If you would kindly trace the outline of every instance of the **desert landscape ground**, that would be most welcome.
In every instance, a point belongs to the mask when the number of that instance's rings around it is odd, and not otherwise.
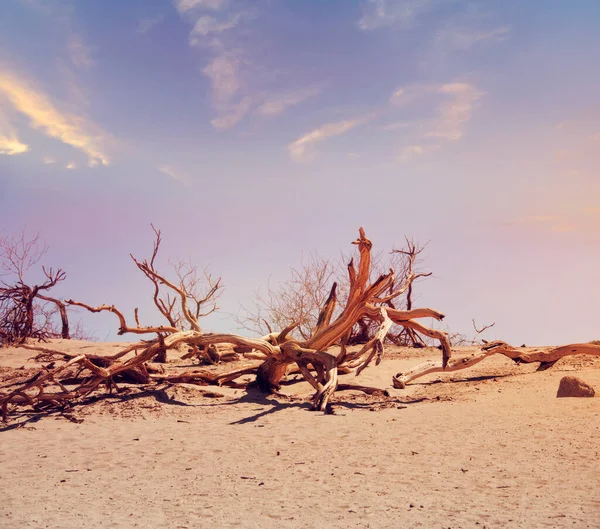
[[[123,384],[121,394],[99,393],[64,410],[41,415],[24,409],[2,428],[0,526],[66,528],[93,527],[126,528],[262,527],[271,528],[353,527],[496,528],[596,528],[600,526],[600,409],[597,398],[555,398],[560,378],[571,373],[600,388],[600,358],[580,355],[564,358],[548,370],[536,372],[537,364],[518,364],[498,354],[464,371],[424,376],[401,390],[392,388],[392,375],[428,360],[439,360],[440,350],[386,347],[385,361],[364,371],[357,380],[353,374],[340,376],[340,382],[357,382],[386,389],[388,395],[367,395],[354,391],[337,391],[331,401],[334,415],[309,410],[313,389],[307,382],[283,383],[280,396],[266,396],[259,391],[191,384],[164,384],[151,388]],[[39,366],[29,360],[33,351],[8,347],[0,353],[0,371],[3,387],[33,373]],[[46,346],[71,353],[111,355],[125,344],[54,340]],[[186,370],[197,368],[197,363],[169,353],[169,370]],[[469,356],[477,348],[456,348],[452,357]]]

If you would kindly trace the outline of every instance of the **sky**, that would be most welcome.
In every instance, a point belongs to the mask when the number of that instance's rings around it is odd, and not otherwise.
[[[67,279],[55,292],[93,305],[114,304],[130,317],[138,306],[145,326],[161,322],[152,309],[152,289],[128,256],[149,257],[153,240],[152,223],[164,233],[158,270],[168,271],[168,259],[187,259],[221,277],[225,287],[218,312],[203,321],[206,331],[236,331],[233,315],[259,291],[279,285],[311,252],[332,260],[348,250],[362,225],[378,252],[400,247],[406,235],[427,245],[423,267],[434,275],[415,286],[415,305],[436,308],[448,316],[436,327],[473,336],[471,320],[496,325],[483,336],[519,345],[561,344],[600,339],[600,7],[597,0],[183,0],[0,0],[0,234],[39,232],[50,248],[42,263],[67,270]],[[79,314],[85,327],[100,340],[115,339],[117,323],[111,314]]]

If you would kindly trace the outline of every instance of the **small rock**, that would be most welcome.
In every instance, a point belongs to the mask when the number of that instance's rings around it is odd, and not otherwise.
[[[595,392],[594,388],[585,382],[578,378],[573,376],[566,376],[561,379],[557,393],[557,398],[564,397],[595,397]]]

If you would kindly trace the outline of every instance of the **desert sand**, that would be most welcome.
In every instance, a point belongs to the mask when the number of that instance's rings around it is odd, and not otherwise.
[[[377,528],[600,528],[600,400],[596,398],[555,398],[560,378],[566,375],[576,375],[600,390],[600,359],[581,356],[567,357],[545,372],[535,372],[537,365],[516,365],[504,356],[492,357],[465,371],[425,376],[401,390],[391,389],[391,375],[427,360],[440,358],[440,350],[387,348],[385,361],[364,371],[357,380],[352,374],[340,378],[389,390],[389,396],[370,397],[354,392],[337,392],[332,401],[334,415],[309,411],[311,389],[304,381],[282,388],[289,398],[267,396],[248,390],[180,384],[151,391],[132,390],[124,395],[105,396],[85,405],[75,405],[67,414],[23,415],[2,426],[0,440],[0,527],[13,528],[213,528],[307,528],[324,527]],[[0,373],[4,382],[35,367],[30,350],[4,349],[0,351]],[[53,347],[72,352],[114,353],[121,344],[54,341]],[[454,354],[470,353],[465,347]]]

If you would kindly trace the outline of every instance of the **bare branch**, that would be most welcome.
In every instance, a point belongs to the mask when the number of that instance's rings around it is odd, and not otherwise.
[[[472,321],[473,327],[476,332],[476,334],[473,340],[473,342],[475,342],[478,336],[484,332],[488,329],[493,327],[495,325],[495,321],[494,323],[488,325],[484,325],[481,329],[478,329],[474,318]],[[487,341],[483,340],[484,344],[485,343]]]
[[[148,327],[129,327],[126,322],[124,315],[117,309],[113,306],[103,305],[97,307],[93,307],[84,303],[71,300],[67,300],[64,302],[70,305],[82,307],[93,313],[97,313],[105,311],[115,314],[119,320],[119,329],[118,334],[121,335],[128,333],[140,334],[157,333],[175,333],[179,331],[177,328],[168,326]]]

